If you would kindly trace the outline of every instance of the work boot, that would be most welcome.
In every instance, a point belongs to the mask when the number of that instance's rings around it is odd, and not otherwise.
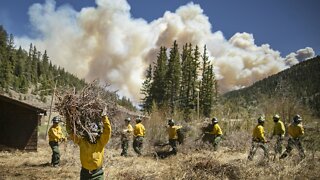
[[[59,164],[51,164],[53,165],[51,166],[56,168],[60,166]]]

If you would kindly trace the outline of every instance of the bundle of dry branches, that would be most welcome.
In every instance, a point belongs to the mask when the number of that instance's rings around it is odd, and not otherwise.
[[[212,137],[208,132],[211,132],[213,128],[213,124],[209,123],[204,124],[201,128],[202,135],[201,140],[204,142],[211,142],[209,141],[213,138]]]
[[[79,94],[71,93],[65,93],[61,96],[57,95],[58,97],[58,101],[56,104],[56,108],[60,114],[64,116],[66,120],[67,125],[71,128],[68,133],[72,133],[85,138],[91,143],[95,143],[97,139],[102,132],[103,127],[102,120],[102,116],[104,112],[107,115],[111,115],[115,106],[114,103],[107,102],[100,98],[105,96],[105,89],[100,87],[97,81],[93,82],[82,89]],[[93,128],[92,124],[95,124],[97,128]],[[110,107],[110,111],[106,112],[106,108],[109,110]]]

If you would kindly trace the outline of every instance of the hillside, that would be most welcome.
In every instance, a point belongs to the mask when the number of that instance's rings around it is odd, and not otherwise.
[[[273,100],[273,102],[277,104],[282,103],[285,101],[290,101],[293,103],[300,104],[309,108],[313,114],[319,117],[320,115],[320,56],[318,56],[295,65],[290,68],[255,83],[251,86],[243,89],[230,92],[223,95],[223,101],[226,103],[231,102],[242,105],[247,107],[251,106],[255,107],[260,105],[264,103],[269,100]]]

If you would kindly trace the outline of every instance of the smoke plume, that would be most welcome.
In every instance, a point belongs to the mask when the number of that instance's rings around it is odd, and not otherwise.
[[[129,97],[136,103],[140,100],[140,90],[145,70],[150,63],[154,62],[160,46],[172,47],[173,40],[177,40],[178,44],[191,43],[200,47],[207,45],[210,60],[215,65],[220,91],[224,92],[245,87],[265,77],[278,72],[306,58],[314,56],[313,50],[308,48],[289,55],[285,58],[281,57],[279,52],[274,50],[267,44],[259,46],[255,45],[253,34],[244,33],[237,33],[228,40],[223,35],[221,31],[212,32],[212,26],[200,6],[192,3],[180,7],[174,12],[165,12],[163,16],[149,23],[143,19],[134,19],[130,13],[130,6],[126,0],[96,0],[97,7],[91,7],[83,8],[78,12],[68,5],[57,7],[54,0],[48,0],[43,4],[35,4],[30,7],[29,11],[30,21],[37,38],[20,37],[15,40],[26,49],[31,41],[40,50],[46,50],[53,63],[63,67],[70,72],[89,81],[99,78],[112,84],[112,88],[119,90],[120,94]]]
[[[286,56],[285,61],[287,65],[291,66],[296,64],[307,59],[311,58],[315,56],[315,53],[313,49],[309,47],[306,47],[306,48],[298,50],[296,53],[290,53],[290,54]]]

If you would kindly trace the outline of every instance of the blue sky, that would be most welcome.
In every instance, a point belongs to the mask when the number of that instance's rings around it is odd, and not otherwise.
[[[248,0],[238,1],[240,0],[225,0],[221,1],[213,0],[194,0],[194,4],[199,4],[204,11],[204,14],[208,16],[212,26],[212,31],[222,31],[227,40],[237,32],[247,32],[253,34],[256,44],[260,45],[265,43],[270,44],[271,48],[281,52],[281,56],[285,56],[291,52],[294,52],[301,48],[310,47],[314,49],[316,55],[320,55],[320,35],[319,31],[320,27],[319,19],[320,15],[320,1],[316,0],[270,0],[266,1]],[[28,8],[35,3],[44,3],[44,0],[2,0],[0,3],[0,24],[4,25],[5,29],[16,36],[30,35],[32,31],[29,23]],[[143,18],[149,22],[163,16],[165,11],[170,11],[174,12],[179,6],[186,4],[191,1],[181,0],[128,0],[131,7],[131,13],[134,18]],[[57,6],[64,4],[68,4],[78,11],[83,7],[91,6],[95,6],[94,0],[56,0]]]
[[[319,32],[320,0],[270,0],[266,1],[250,0],[194,0],[193,4],[186,0],[122,0],[97,0],[97,6],[94,0],[0,0],[0,22],[8,32],[14,34],[16,45],[27,49],[32,42],[41,51],[47,50],[48,55],[53,63],[80,77],[85,79],[89,82],[98,78],[111,84],[113,89],[137,102],[141,99],[140,91],[145,71],[150,64],[154,63],[160,46],[170,47],[175,39],[179,44],[190,43],[202,47],[206,45],[218,82],[220,92],[225,92],[249,86],[253,83],[266,77],[279,72],[315,55],[320,55],[320,36]],[[164,13],[168,10],[172,13]]]

